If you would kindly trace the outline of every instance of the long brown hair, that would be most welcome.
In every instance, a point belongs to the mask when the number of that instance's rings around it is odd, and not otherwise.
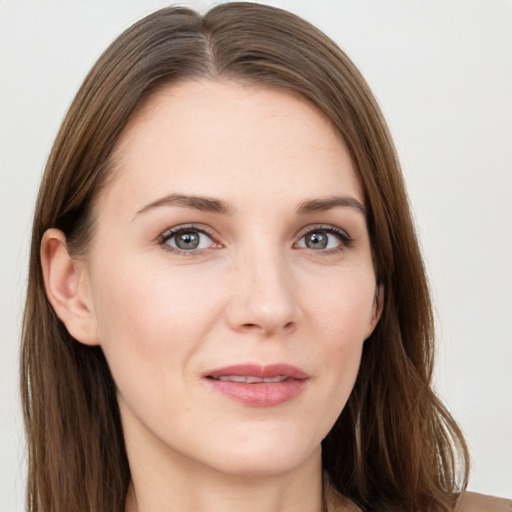
[[[38,197],[34,219],[21,360],[22,395],[28,442],[28,511],[33,512],[123,512],[130,477],[114,383],[100,347],[86,347],[72,338],[54,312],[45,295],[39,252],[43,233],[52,226],[64,231],[71,253],[82,252],[94,231],[94,203],[108,179],[112,164],[110,157],[124,125],[141,102],[160,87],[187,78],[225,79],[280,88],[302,96],[323,112],[346,143],[363,187],[368,213],[368,225],[378,282],[385,291],[383,314],[372,336],[365,343],[359,375],[349,401],[323,444],[323,466],[335,487],[366,511],[411,510],[452,511],[457,493],[466,486],[468,470],[467,448],[458,427],[431,389],[433,354],[433,319],[426,278],[397,158],[385,121],[364,79],[346,55],[329,38],[308,23],[284,10],[244,2],[219,5],[203,16],[184,8],[167,8],[151,14],[128,29],[102,55],[85,80],[73,102],[59,132],[49,158]]]

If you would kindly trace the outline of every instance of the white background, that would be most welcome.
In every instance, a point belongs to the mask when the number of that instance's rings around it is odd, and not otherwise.
[[[319,26],[347,52],[366,76],[384,111],[399,150],[429,272],[438,320],[439,351],[436,381],[439,392],[463,427],[474,459],[470,489],[512,498],[512,87],[512,0],[276,0],[269,3],[291,10]],[[168,2],[153,0],[80,1],[32,0],[0,0],[0,323],[2,327],[0,369],[0,511],[19,512],[23,511],[23,438],[18,401],[17,374],[19,334],[26,273],[27,252],[32,210],[42,169],[61,120],[85,74],[108,43],[134,21]],[[212,2],[184,2],[204,9]]]

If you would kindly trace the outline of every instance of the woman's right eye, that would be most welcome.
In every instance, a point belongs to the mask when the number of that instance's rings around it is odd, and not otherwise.
[[[192,252],[210,248],[216,244],[207,233],[197,228],[186,227],[188,228],[180,228],[171,230],[165,233],[160,240],[160,244],[168,246],[171,250],[175,250],[181,252]]]

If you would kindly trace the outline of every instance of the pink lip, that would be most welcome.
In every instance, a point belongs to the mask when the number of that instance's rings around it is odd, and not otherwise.
[[[306,372],[294,366],[286,364],[261,365],[251,364],[243,364],[224,367],[202,374],[205,381],[213,388],[226,396],[251,407],[270,407],[279,405],[289,401],[296,397],[305,389],[309,376]],[[271,382],[251,383],[217,380],[221,377],[229,376],[267,378],[285,377],[286,379],[280,382]]]

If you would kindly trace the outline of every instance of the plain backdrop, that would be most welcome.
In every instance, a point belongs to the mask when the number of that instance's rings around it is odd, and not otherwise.
[[[291,10],[317,25],[335,40],[357,64],[371,85],[388,121],[401,158],[429,274],[436,309],[439,344],[436,384],[439,393],[460,423],[467,437],[473,459],[470,489],[512,498],[512,95],[512,0],[289,0],[267,2]],[[42,169],[61,120],[85,74],[112,39],[140,17],[169,3],[156,0],[67,1],[45,0],[0,0],[0,323],[2,327],[0,367],[0,511],[21,512],[24,507],[24,450],[17,381],[18,349],[32,209]],[[182,2],[203,10],[214,2]]]

